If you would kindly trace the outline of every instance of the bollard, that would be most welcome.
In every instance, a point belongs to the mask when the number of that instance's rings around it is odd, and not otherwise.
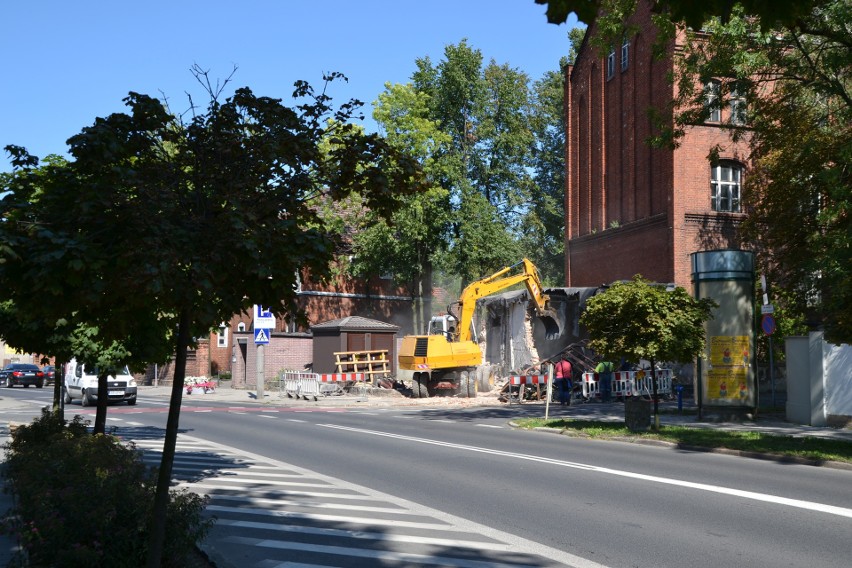
[[[679,412],[682,412],[683,406],[683,391],[684,387],[681,385],[676,385],[675,389],[677,393],[678,409]]]

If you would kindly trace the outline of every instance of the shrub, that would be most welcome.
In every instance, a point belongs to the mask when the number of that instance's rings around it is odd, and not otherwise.
[[[41,417],[15,431],[6,446],[7,468],[5,473],[17,498],[14,513],[18,515],[21,541],[33,566],[93,567],[128,568],[145,564],[156,483],[155,473],[146,467],[135,447],[111,435],[89,435],[86,423],[78,416],[68,424],[45,409]],[[184,490],[172,492],[166,520],[167,530],[163,566],[182,566],[185,558],[197,541],[203,539],[213,521],[202,517],[206,499]]]

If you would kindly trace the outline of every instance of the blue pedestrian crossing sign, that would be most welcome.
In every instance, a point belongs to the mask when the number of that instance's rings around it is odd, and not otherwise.
[[[268,344],[270,340],[271,329],[257,328],[254,331],[254,338],[255,344]]]

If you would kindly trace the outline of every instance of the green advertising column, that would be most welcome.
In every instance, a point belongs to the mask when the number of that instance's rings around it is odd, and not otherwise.
[[[725,419],[752,414],[757,406],[757,386],[755,378],[754,283],[754,261],[752,252],[736,250],[718,250],[692,253],[692,278],[696,298],[712,298],[720,305],[713,313],[714,318],[705,324],[706,342],[705,357],[698,360],[695,389],[700,418],[707,414]]]

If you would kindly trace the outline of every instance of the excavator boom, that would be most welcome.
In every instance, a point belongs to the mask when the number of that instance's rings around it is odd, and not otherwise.
[[[534,264],[526,258],[517,264],[504,268],[488,277],[474,282],[467,286],[462,293],[459,302],[461,306],[458,330],[458,341],[471,341],[471,325],[477,299],[491,295],[520,283],[524,283],[531,298],[535,305],[537,317],[542,321],[548,339],[557,338],[562,332],[562,326],[558,314],[550,307],[549,296],[543,293],[543,289],[538,272]],[[520,272],[509,276],[505,276],[519,266],[523,267]]]
[[[440,335],[429,334],[422,336],[404,336],[398,357],[399,369],[413,372],[413,395],[418,398],[427,397],[439,390],[450,390],[467,397],[476,396],[475,375],[482,361],[481,351],[478,343],[472,340],[472,322],[477,300],[519,284],[524,284],[535,306],[536,317],[544,324],[547,339],[557,338],[562,332],[562,324],[557,312],[550,307],[549,297],[545,294],[536,268],[527,258],[518,263],[502,269],[492,275],[472,283],[464,289],[459,300],[460,307],[456,329]]]

